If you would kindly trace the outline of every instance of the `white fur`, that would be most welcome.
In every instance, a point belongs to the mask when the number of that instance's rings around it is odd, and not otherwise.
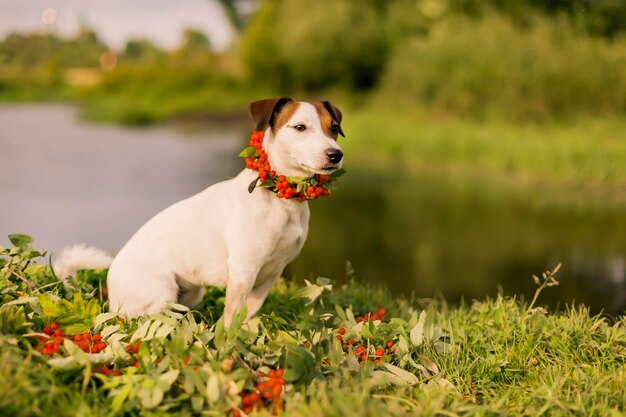
[[[65,248],[62,252],[59,259],[55,262],[53,268],[58,277],[64,282],[68,276],[76,276],[77,271],[81,269],[104,269],[109,268],[113,260],[111,255],[97,248],[81,243]]]
[[[131,317],[160,311],[170,302],[176,302],[192,307],[202,300],[205,286],[226,286],[225,323],[229,326],[234,312],[247,304],[249,317],[253,316],[261,306],[273,284],[288,263],[300,252],[308,233],[309,211],[308,203],[281,199],[269,191],[258,187],[250,194],[247,187],[258,176],[255,171],[244,169],[239,175],[232,179],[213,185],[196,195],[170,206],[145,223],[126,244],[115,258],[108,273],[108,291],[111,310]],[[327,149],[340,149],[336,142],[325,135],[315,107],[308,103],[301,102],[289,121],[273,135],[269,127],[265,133],[264,146],[273,169],[286,176],[310,176],[316,173],[327,174],[339,168],[341,163],[330,167],[326,154]],[[306,125],[306,131],[300,132],[293,127],[300,124]],[[67,269],[64,257],[62,271]]]

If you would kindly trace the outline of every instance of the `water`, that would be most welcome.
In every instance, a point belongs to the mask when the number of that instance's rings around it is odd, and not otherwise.
[[[115,126],[89,124],[79,121],[71,106],[33,106],[0,107],[0,244],[7,244],[7,233],[26,233],[35,237],[37,247],[55,251],[69,244],[85,242],[110,250],[118,250],[142,224],[155,214],[172,203],[196,193],[213,183],[235,175],[241,169],[236,153],[241,146],[243,132],[240,127],[231,125],[215,125],[212,129],[197,131],[171,127],[159,127],[136,129]]]
[[[535,290],[531,277],[562,262],[563,266],[558,276],[561,286],[548,289],[539,300],[556,308],[574,300],[589,305],[593,312],[621,313],[626,307],[626,217],[623,206],[572,200],[566,203],[538,191],[522,192],[465,180],[424,174],[408,180],[402,173],[368,174],[348,165],[349,172],[337,185],[341,188],[330,198],[311,202],[312,216],[309,237],[301,256],[286,270],[285,277],[325,276],[345,281],[345,260],[350,260],[360,280],[386,285],[396,294],[430,297],[440,292],[450,301],[481,299],[500,290],[530,298]],[[109,250],[118,250],[139,226],[167,205],[200,191],[208,185],[237,174],[242,162],[235,156],[244,145],[250,127],[248,122],[212,123],[193,129],[181,124],[138,129],[79,122],[70,106],[37,106],[0,107],[0,244],[7,244],[6,234],[18,232],[35,235],[37,247],[55,250],[76,242],[87,242]]]

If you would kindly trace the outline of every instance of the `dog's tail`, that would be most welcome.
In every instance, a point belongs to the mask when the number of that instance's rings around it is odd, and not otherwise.
[[[84,244],[78,244],[65,248],[62,252],[59,258],[53,263],[53,269],[58,278],[63,281],[69,276],[76,276],[77,271],[83,269],[104,269],[109,268],[113,260],[112,256],[103,250]]]

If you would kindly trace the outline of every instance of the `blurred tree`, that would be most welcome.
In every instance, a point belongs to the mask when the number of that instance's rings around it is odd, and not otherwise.
[[[155,62],[165,57],[165,53],[159,49],[147,40],[132,40],[127,42],[124,50],[120,56],[120,59],[127,61],[131,61],[135,62],[140,61],[146,61]]]
[[[239,31],[243,30],[245,20],[244,16],[240,13],[238,8],[236,4],[238,2],[235,0],[218,0],[222,7],[226,15],[234,28]]]
[[[612,37],[626,31],[626,1],[622,0],[521,0],[517,1],[499,0],[447,0],[450,10],[474,16],[482,15],[492,9],[496,10],[510,17],[514,22],[525,23],[529,15],[539,11],[550,16],[565,15],[578,22],[586,30],[593,34]]]
[[[187,28],[183,32],[183,41],[180,49],[197,52],[205,52],[210,50],[211,46],[209,41],[205,34],[196,30]]]
[[[313,91],[336,85],[342,85],[357,90],[370,88],[376,83],[383,69],[390,47],[390,41],[385,30],[385,16],[389,1],[371,1],[366,4],[358,0],[331,1],[327,0],[304,0],[300,1],[272,0],[262,2],[259,10],[251,22],[244,36],[244,59],[253,78],[285,89],[293,88]]]

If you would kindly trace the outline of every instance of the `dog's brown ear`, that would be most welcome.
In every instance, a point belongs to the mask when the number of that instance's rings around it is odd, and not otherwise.
[[[276,116],[284,105],[293,101],[290,97],[283,96],[252,102],[249,106],[249,111],[252,119],[255,125],[255,131],[264,131],[267,127],[272,125]]]
[[[345,137],[341,127],[342,115],[341,111],[329,101],[324,100],[322,102],[325,108],[330,114],[333,119],[337,124],[338,131],[341,136]]]

